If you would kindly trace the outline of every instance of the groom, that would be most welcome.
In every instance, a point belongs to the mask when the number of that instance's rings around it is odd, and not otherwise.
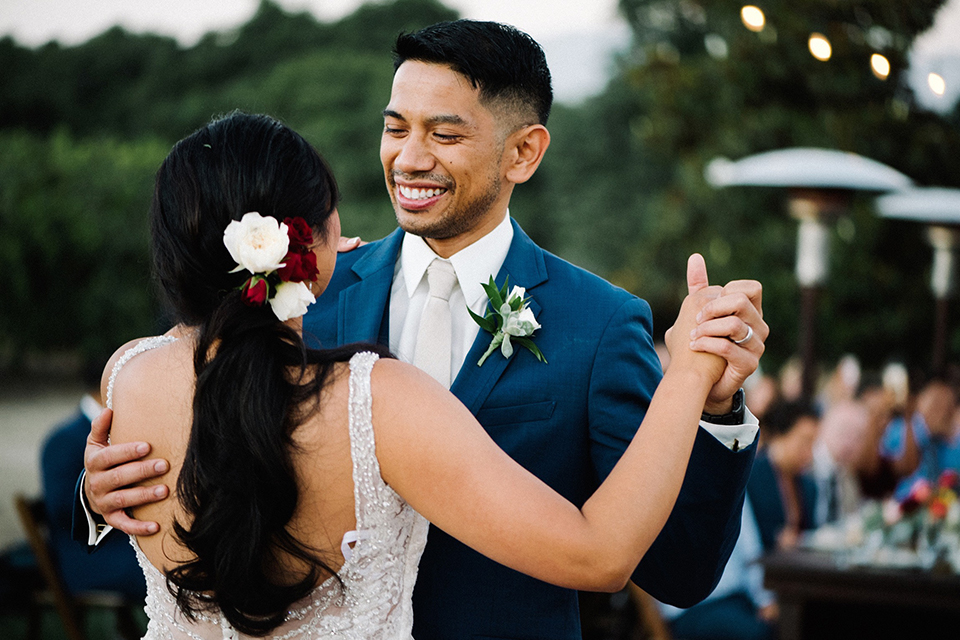
[[[513,188],[533,176],[550,141],[545,124],[552,100],[549,72],[541,48],[525,34],[499,24],[459,21],[440,24],[397,38],[395,81],[385,115],[381,152],[387,186],[401,228],[388,237],[341,255],[331,284],[306,317],[304,327],[323,347],[359,341],[381,341],[402,359],[421,365],[449,386],[506,452],[571,501],[581,505],[610,471],[636,431],[662,373],[652,342],[648,304],[537,247],[509,216],[507,208]],[[768,330],[759,313],[759,283],[732,283],[707,307],[694,343],[722,344],[728,367],[704,408],[713,424],[700,429],[677,503],[666,526],[637,569],[633,580],[660,600],[687,607],[708,595],[715,584],[737,537],[744,486],[755,452],[756,423],[744,425],[741,383],[755,368]],[[548,585],[491,562],[432,527],[414,595],[416,638],[580,638],[576,592]],[[93,437],[87,448],[88,492],[95,507],[130,533],[146,534],[151,525],[126,518],[120,508],[160,498],[140,489],[113,490],[156,473],[153,461],[115,465],[142,457],[133,444],[107,448]],[[509,358],[497,350],[478,366],[492,336],[479,328],[465,308],[482,315],[488,301],[480,285],[491,277],[523,287],[540,327],[531,338],[548,361],[544,363],[518,344]],[[694,274],[692,287],[706,286],[706,273]]]

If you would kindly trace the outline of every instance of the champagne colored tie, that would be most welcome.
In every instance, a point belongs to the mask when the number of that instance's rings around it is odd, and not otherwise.
[[[450,388],[451,357],[451,333],[452,325],[449,298],[458,280],[452,264],[444,260],[437,258],[427,267],[427,277],[429,292],[422,314],[415,347],[413,364],[433,377],[446,387]]]

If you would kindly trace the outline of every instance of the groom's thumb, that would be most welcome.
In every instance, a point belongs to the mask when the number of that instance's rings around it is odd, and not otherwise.
[[[700,253],[694,253],[688,258],[687,269],[687,275],[688,293],[692,294],[708,286],[709,285],[706,267],[704,259]]]

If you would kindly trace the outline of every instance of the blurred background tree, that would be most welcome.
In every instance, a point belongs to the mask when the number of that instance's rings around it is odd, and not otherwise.
[[[754,277],[764,282],[766,318],[774,330],[763,365],[773,371],[795,351],[799,292],[793,275],[796,225],[786,214],[783,193],[770,189],[712,189],[703,178],[704,165],[717,155],[733,158],[789,146],[818,146],[856,152],[897,168],[922,184],[960,187],[960,110],[945,117],[919,109],[904,79],[910,43],[929,26],[942,0],[850,0],[771,0],[762,4],[768,20],[762,32],[749,31],[740,20],[740,3],[727,0],[620,0],[620,8],[633,30],[632,47],[619,58],[618,70],[603,92],[578,104],[557,104],[551,117],[552,147],[536,176],[516,192],[511,212],[542,246],[592,270],[649,300],[658,337],[669,324],[683,294],[684,261],[691,251],[704,252],[714,281]],[[392,77],[390,48],[397,33],[458,16],[436,0],[399,0],[365,5],[337,22],[322,23],[307,13],[290,13],[265,0],[252,20],[234,30],[208,34],[191,48],[159,35],[135,35],[117,27],[75,47],[49,43],[34,50],[0,38],[0,262],[7,295],[0,309],[0,369],[22,370],[33,355],[67,351],[89,357],[158,328],[159,314],[149,279],[146,218],[153,173],[171,144],[217,115],[237,108],[276,115],[310,139],[330,161],[343,188],[344,233],[375,240],[395,228],[378,158],[381,117]],[[829,362],[850,351],[871,368],[893,355],[919,367],[929,361],[928,336],[932,322],[928,278],[930,253],[919,226],[877,219],[866,197],[833,227],[830,277],[820,303],[820,354]],[[834,48],[829,62],[817,61],[808,53],[807,39],[814,30],[828,36]],[[891,65],[885,80],[871,72],[869,58],[881,52]],[[953,353],[960,351],[960,327],[952,336]]]
[[[763,365],[774,371],[796,348],[800,292],[793,276],[797,224],[787,216],[783,191],[771,189],[712,189],[704,179],[704,165],[717,156],[737,158],[779,148],[809,146],[856,152],[894,167],[924,185],[960,186],[960,132],[956,123],[920,109],[905,81],[908,49],[916,36],[929,27],[941,0],[902,3],[886,0],[843,2],[766,0],[766,27],[758,33],[746,28],[740,17],[741,1],[620,0],[620,6],[634,33],[633,45],[605,92],[575,109],[558,108],[553,124],[554,146],[545,162],[549,206],[561,211],[549,239],[556,251],[605,275],[652,302],[656,326],[665,329],[684,291],[677,277],[690,251],[705,254],[713,282],[752,277],[763,281],[765,317],[773,329]],[[819,352],[828,362],[852,351],[869,367],[879,367],[891,356],[920,367],[930,362],[929,339],[933,306],[927,282],[931,254],[920,225],[877,219],[867,198],[859,198],[849,214],[835,224],[831,247],[831,271],[819,308]],[[807,41],[813,31],[827,35],[834,48],[829,62],[817,61],[808,50]],[[870,59],[874,52],[886,56],[891,68],[886,79],[871,72]]]

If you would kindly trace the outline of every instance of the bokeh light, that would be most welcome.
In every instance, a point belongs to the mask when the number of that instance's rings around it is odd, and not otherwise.
[[[872,71],[876,77],[882,80],[886,80],[890,73],[890,64],[888,59],[884,56],[880,54],[874,53],[871,57],[870,62]]]
[[[763,30],[765,25],[765,15],[761,9],[752,5],[747,5],[741,8],[741,18],[744,25],[750,30],[755,32],[759,32]]]
[[[936,96],[943,96],[946,89],[946,84],[944,78],[940,75],[936,73],[930,73],[928,76],[928,85]]]
[[[830,59],[832,54],[832,48],[830,43],[825,36],[819,33],[812,33],[808,42],[810,53],[817,59],[821,61],[826,61]]]

